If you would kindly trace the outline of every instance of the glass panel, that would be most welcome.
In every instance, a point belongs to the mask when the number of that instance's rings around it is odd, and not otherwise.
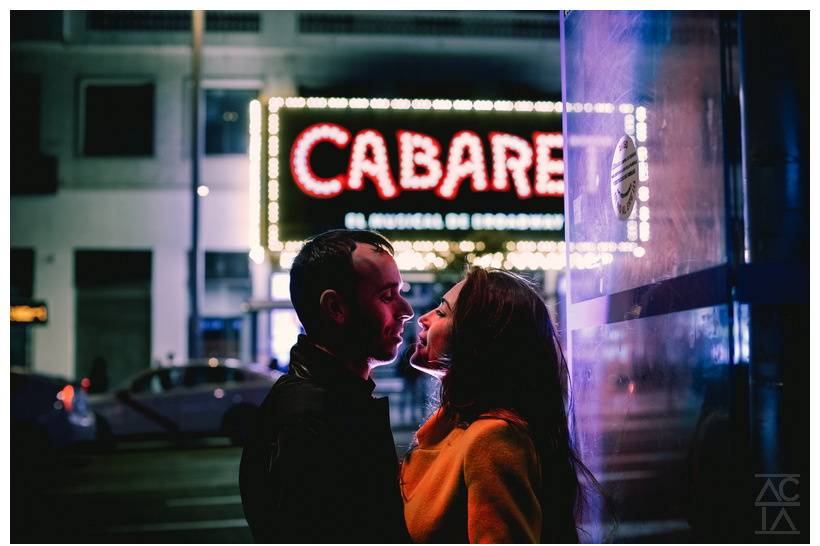
[[[728,311],[726,306],[700,309],[576,330],[572,335],[573,381],[576,431],[583,461],[594,473],[613,502],[620,523],[613,538],[617,541],[689,541],[693,525],[697,532],[716,533],[717,518],[728,524],[727,508],[718,506],[723,499],[722,481],[732,477],[726,468],[731,461],[728,430],[730,376]],[[583,528],[593,533],[593,540],[603,540],[611,530],[607,525],[599,529],[593,521],[586,521]],[[598,516],[606,523],[604,505],[598,503],[590,520]],[[658,332],[663,332],[663,343],[657,343]]]
[[[718,15],[659,12],[572,12],[566,17],[564,47],[565,82],[566,176],[567,237],[576,262],[583,262],[585,268],[571,270],[571,302],[575,303],[712,267],[725,262],[724,194],[719,25]],[[629,136],[636,145],[634,207],[628,218],[620,219],[613,208],[610,177],[615,146],[623,136]]]

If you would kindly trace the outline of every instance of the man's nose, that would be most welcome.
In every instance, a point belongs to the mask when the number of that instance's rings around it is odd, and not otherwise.
[[[407,300],[400,296],[402,306],[400,312],[400,316],[401,320],[406,321],[410,319],[414,316],[414,312]]]

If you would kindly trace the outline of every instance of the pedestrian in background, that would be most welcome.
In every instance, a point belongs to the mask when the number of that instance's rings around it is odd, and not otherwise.
[[[401,344],[404,325],[414,313],[401,294],[403,284],[388,241],[376,232],[353,230],[335,230],[321,234],[306,243],[293,263],[290,275],[291,300],[305,331],[292,349],[289,371],[278,380],[258,411],[255,428],[243,452],[239,478],[244,511],[255,541],[270,543],[388,543],[409,541],[402,513],[402,504],[398,483],[398,461],[391,431],[388,398],[373,399],[374,382],[370,377],[372,369],[393,360]]]
[[[100,356],[96,356],[93,360],[89,373],[89,386],[88,393],[102,393],[107,391],[109,387],[109,379],[107,363],[105,359]]]
[[[441,380],[440,408],[419,430],[402,466],[401,483],[408,529],[414,542],[437,543],[522,543],[577,542],[576,508],[580,500],[579,472],[592,478],[574,451],[567,425],[568,371],[547,308],[531,285],[523,278],[509,272],[476,268],[445,294],[439,306],[418,319],[421,330],[411,362],[417,368]]]

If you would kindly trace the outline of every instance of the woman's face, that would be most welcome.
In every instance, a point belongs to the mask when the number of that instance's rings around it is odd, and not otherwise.
[[[439,306],[420,317],[418,321],[420,329],[415,350],[410,360],[412,366],[439,379],[446,373],[446,367],[441,359],[447,352],[452,324],[452,317],[459,294],[466,281],[462,280],[451,288],[442,298]]]

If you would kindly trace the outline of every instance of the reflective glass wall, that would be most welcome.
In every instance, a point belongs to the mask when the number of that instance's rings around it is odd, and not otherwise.
[[[743,17],[737,14],[670,12],[570,12],[562,12],[562,53],[566,186],[566,238],[572,252],[590,258],[570,271],[567,302],[568,352],[572,370],[576,436],[583,458],[601,483],[609,502],[591,493],[584,541],[738,541],[772,530],[771,522],[763,524],[757,497],[767,472],[798,472],[800,464],[763,464],[768,460],[795,462],[795,457],[773,457],[785,448],[801,450],[787,442],[798,434],[784,434],[784,414],[799,415],[800,401],[786,404],[787,392],[803,401],[803,393],[788,389],[808,362],[785,362],[774,354],[797,341],[802,307],[789,307],[774,318],[752,313],[767,296],[782,303],[784,287],[765,287],[756,281],[768,265],[755,263],[748,251],[750,211],[772,202],[779,190],[751,193],[744,171],[754,156],[743,146],[753,135],[741,121],[751,107],[740,100],[746,66],[754,52],[742,42]],[[808,298],[808,263],[779,269],[777,278],[804,280]],[[772,232],[780,230],[776,215],[755,217]],[[769,188],[780,176],[773,171],[754,183]],[[808,234],[797,230],[795,247],[808,249]],[[802,523],[786,526],[782,517],[777,530],[795,531]],[[801,164],[803,157],[783,154],[783,161]],[[795,188],[807,188],[807,179],[793,176]],[[806,466],[801,487],[808,494]],[[757,24],[766,27],[766,16],[757,16]],[[802,104],[791,103],[791,111],[799,112]]]

